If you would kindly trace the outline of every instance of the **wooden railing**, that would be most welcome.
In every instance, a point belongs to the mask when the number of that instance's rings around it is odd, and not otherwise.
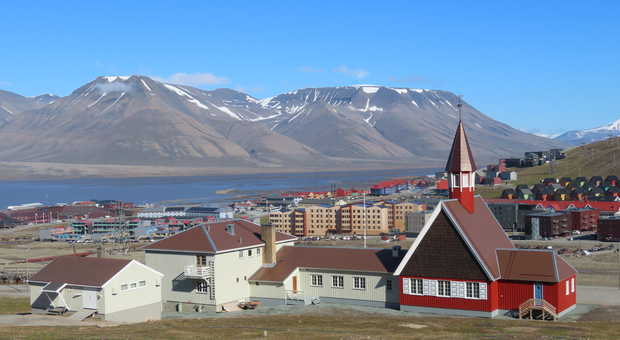
[[[186,265],[184,269],[184,275],[187,277],[194,278],[198,277],[199,278],[206,278],[208,277],[210,273],[209,271],[209,267],[198,266],[192,265]]]
[[[522,303],[519,307],[519,318],[521,318],[529,313],[531,319],[532,315],[531,312],[534,310],[540,310],[543,312],[542,319],[544,319],[544,312],[550,313],[548,314],[553,317],[554,320],[557,319],[557,308],[545,300],[541,299],[532,298]]]

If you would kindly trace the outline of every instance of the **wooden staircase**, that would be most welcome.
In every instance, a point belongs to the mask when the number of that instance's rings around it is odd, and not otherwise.
[[[519,319],[547,320],[553,321],[558,318],[557,314],[557,310],[554,306],[543,299],[539,299],[531,298],[519,306],[518,315]]]

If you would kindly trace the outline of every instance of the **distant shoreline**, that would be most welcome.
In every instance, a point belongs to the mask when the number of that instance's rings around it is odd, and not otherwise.
[[[213,176],[224,175],[280,174],[338,172],[399,170],[412,169],[427,169],[431,171],[441,166],[425,165],[418,165],[389,162],[393,164],[360,167],[355,165],[314,168],[288,167],[190,167],[168,166],[92,164],[51,163],[46,162],[0,162],[0,181],[47,180],[58,180],[92,178],[136,178],[169,177]]]

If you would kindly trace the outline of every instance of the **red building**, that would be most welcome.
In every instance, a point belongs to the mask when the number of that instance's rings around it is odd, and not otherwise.
[[[463,126],[460,121],[446,168],[449,173],[449,183],[450,199],[441,201],[394,273],[400,280],[400,310],[491,317],[509,313],[516,316],[532,317],[536,315],[558,318],[574,309],[576,302],[575,280],[577,272],[553,250],[538,250],[516,249],[503,230],[482,198],[475,196],[473,173],[476,169]]]
[[[580,208],[570,209],[565,211],[571,215],[572,227],[573,231],[596,231],[600,214],[598,210],[593,209]]]

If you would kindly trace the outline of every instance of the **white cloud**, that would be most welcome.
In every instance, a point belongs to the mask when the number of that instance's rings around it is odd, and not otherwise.
[[[219,85],[231,83],[230,82],[229,78],[217,76],[211,73],[181,73],[183,72],[173,74],[168,77],[153,77],[153,78],[161,81],[166,82],[177,84],[193,86],[208,85]]]
[[[354,69],[343,65],[334,69],[334,72],[344,74],[358,79],[362,79],[368,76],[369,74],[370,73],[366,70],[362,69]]]
[[[325,71],[324,69],[310,66],[302,66],[297,69],[301,72],[308,73],[321,73]]]

